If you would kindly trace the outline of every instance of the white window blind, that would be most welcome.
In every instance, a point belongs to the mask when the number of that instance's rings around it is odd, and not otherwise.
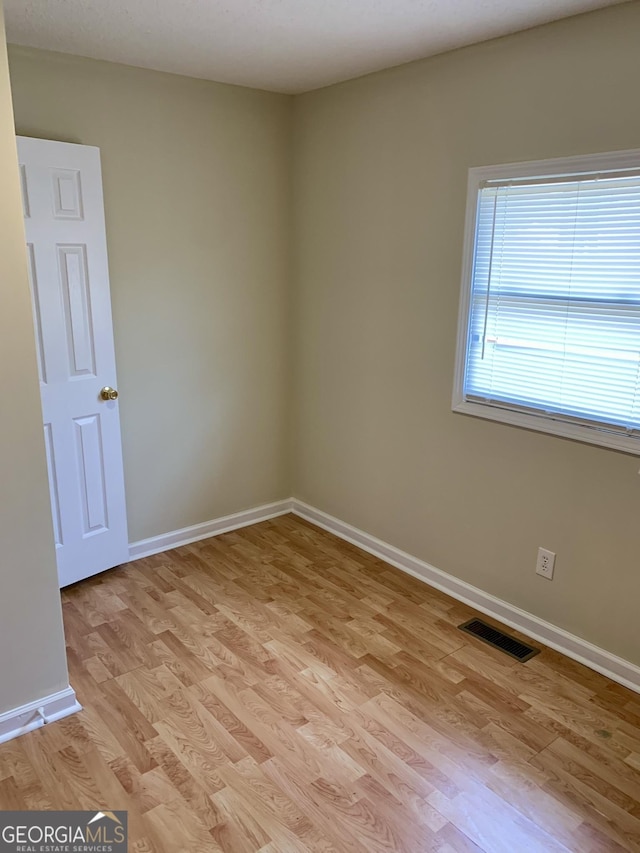
[[[464,364],[463,399],[477,404],[507,408],[630,435],[640,435],[640,168],[584,174],[524,177],[483,181],[478,188],[474,250]]]

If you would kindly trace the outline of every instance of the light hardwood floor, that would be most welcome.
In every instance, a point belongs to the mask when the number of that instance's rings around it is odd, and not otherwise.
[[[640,697],[548,649],[523,665],[460,632],[456,626],[475,614],[472,610],[293,516],[284,517],[140,561],[69,588],[63,595],[71,680],[85,709],[81,713],[0,746],[0,809],[128,809],[131,851],[261,853],[293,851],[499,853],[640,851]]]

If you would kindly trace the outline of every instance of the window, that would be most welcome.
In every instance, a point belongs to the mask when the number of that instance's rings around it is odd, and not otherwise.
[[[640,454],[640,150],[470,169],[462,290],[453,409],[458,411]]]

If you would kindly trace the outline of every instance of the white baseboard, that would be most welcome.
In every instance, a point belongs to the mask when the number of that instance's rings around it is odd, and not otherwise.
[[[293,499],[293,513],[351,543],[437,589],[585,665],[640,694],[640,667],[486,592],[465,582],[362,531],[298,500]]]
[[[0,714],[0,744],[52,722],[59,720],[82,709],[76,698],[74,690],[70,686],[65,689],[35,701]]]
[[[225,516],[206,522],[135,542],[129,544],[129,556],[132,561],[228,532],[257,523],[291,512],[293,504],[292,498],[281,501],[265,504],[255,508]]]
[[[298,500],[290,498],[129,544],[130,560],[135,560],[273,518],[291,512],[353,544],[433,587],[587,666],[640,694],[640,667],[550,623],[453,576],[373,536]],[[0,743],[2,740],[2,716],[0,716]]]

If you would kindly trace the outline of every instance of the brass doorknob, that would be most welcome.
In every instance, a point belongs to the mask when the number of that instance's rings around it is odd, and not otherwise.
[[[118,391],[113,388],[109,386],[104,386],[100,392],[100,396],[102,400],[106,401],[110,401],[118,399]]]

